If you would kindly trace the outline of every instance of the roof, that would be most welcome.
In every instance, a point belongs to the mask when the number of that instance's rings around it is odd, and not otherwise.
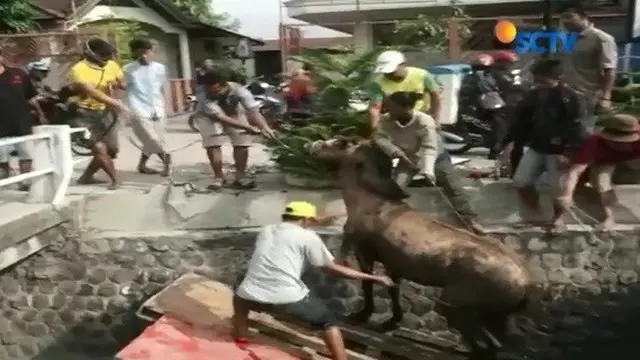
[[[332,48],[338,46],[348,46],[353,45],[353,38],[349,36],[344,37],[337,37],[315,38],[301,38],[301,47],[308,49],[327,49]],[[253,50],[256,51],[280,51],[279,40],[277,39],[274,40],[266,40],[262,41],[264,45],[255,47]]]
[[[147,6],[172,23],[179,27],[190,31],[194,30],[206,31],[209,37],[213,37],[230,36],[246,38],[252,41],[253,45],[264,45],[261,40],[251,38],[245,35],[203,23],[187,15],[175,6],[166,0],[141,0]],[[37,10],[40,15],[36,20],[55,19],[66,19],[72,14],[74,5],[77,12],[78,11],[86,10],[100,4],[101,0],[29,0],[29,3]]]

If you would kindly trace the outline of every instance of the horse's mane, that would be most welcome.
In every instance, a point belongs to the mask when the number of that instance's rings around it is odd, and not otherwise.
[[[392,159],[382,151],[379,147],[374,144],[369,143],[360,145],[355,152],[355,156],[358,156],[361,160],[358,164],[358,169],[359,183],[367,190],[389,201],[397,202],[410,197],[393,179],[393,166]]]

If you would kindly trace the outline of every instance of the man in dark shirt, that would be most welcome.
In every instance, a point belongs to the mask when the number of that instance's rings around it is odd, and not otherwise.
[[[549,185],[555,199],[559,194],[561,177],[569,162],[569,157],[581,145],[587,134],[580,121],[584,115],[584,110],[576,93],[561,82],[562,67],[560,61],[547,59],[534,64],[532,71],[537,87],[529,92],[517,110],[516,123],[513,130],[513,141],[526,147],[513,177],[514,184],[522,202],[530,213],[526,221],[534,225],[550,225],[558,232],[564,227],[556,215],[563,211],[562,203],[554,202],[554,215],[552,219],[545,218],[541,210],[536,184],[542,173],[547,173]]]
[[[21,69],[6,66],[0,49],[0,115],[0,138],[18,137],[32,134],[32,128],[35,122],[35,119],[31,112],[31,106],[35,103],[37,93],[27,74]],[[25,173],[31,171],[31,160],[29,148],[30,143],[20,143],[15,146],[20,160],[19,162],[20,172]],[[2,172],[2,177],[8,176],[9,172],[9,156],[12,150],[12,146],[4,146],[0,148],[0,172]],[[26,186],[22,186],[22,190],[26,190]]]

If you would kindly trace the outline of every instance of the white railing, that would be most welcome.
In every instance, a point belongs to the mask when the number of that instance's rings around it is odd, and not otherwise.
[[[0,139],[0,148],[23,143],[32,143],[30,156],[32,160],[32,171],[27,173],[8,177],[0,180],[0,188],[26,181],[31,181],[27,202],[34,203],[50,203],[56,206],[64,203],[75,165],[88,161],[89,157],[74,159],[71,146],[71,135],[80,132],[86,132],[86,128],[72,128],[67,125],[41,125],[33,128],[34,134],[15,138]]]

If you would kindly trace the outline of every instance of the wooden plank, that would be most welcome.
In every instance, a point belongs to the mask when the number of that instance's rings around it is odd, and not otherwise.
[[[453,351],[464,354],[468,353],[469,351],[465,345],[419,331],[412,330],[404,328],[400,328],[394,332],[394,336],[413,341],[424,345],[449,351]]]
[[[422,360],[429,356],[439,353],[437,350],[422,346],[409,341],[388,335],[379,333],[366,329],[346,324],[341,326],[345,338],[361,343],[366,344],[378,350],[382,353],[392,353],[410,360]]]
[[[182,276],[143,304],[143,308],[147,309],[159,314],[169,314],[188,323],[206,327],[220,325],[227,325],[229,320],[233,315],[233,306],[232,302],[233,292],[227,285],[214,281],[193,273],[189,273]]]
[[[313,350],[322,354],[329,355],[328,349],[326,347],[323,340],[315,336],[311,336],[302,334],[282,323],[265,314],[262,314],[258,317],[252,319],[251,326],[257,328],[260,332],[286,339],[295,344],[313,349]],[[351,350],[347,350],[347,355],[350,360],[375,360],[374,358]]]

